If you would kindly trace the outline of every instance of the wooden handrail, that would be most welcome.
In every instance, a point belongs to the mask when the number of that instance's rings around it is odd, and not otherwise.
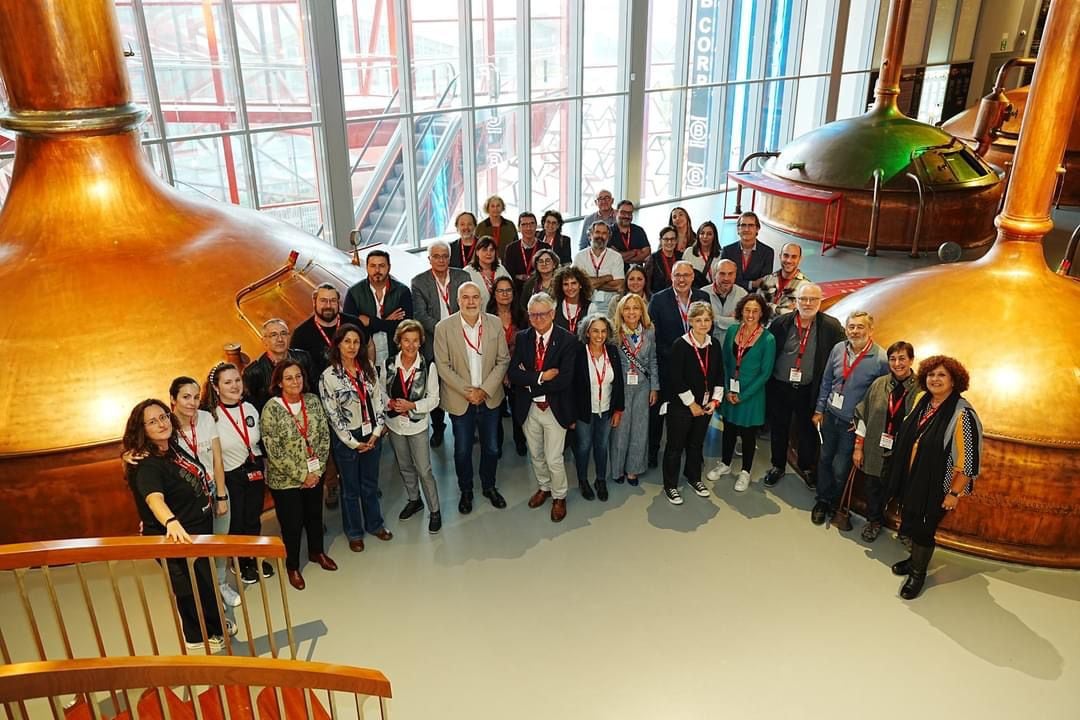
[[[285,548],[280,538],[262,536],[194,535],[192,544],[169,543],[163,536],[139,536],[75,539],[22,543],[0,546],[0,571],[42,566],[51,566],[104,561],[156,559],[162,558],[239,557],[285,558]]]
[[[154,657],[111,657],[106,664],[99,659],[83,659],[18,663],[0,666],[0,702],[16,702],[45,697],[123,689],[210,685],[216,686],[228,685],[328,690],[388,698],[392,697],[390,681],[378,670],[324,663],[264,658],[243,658],[227,656],[158,656]]]

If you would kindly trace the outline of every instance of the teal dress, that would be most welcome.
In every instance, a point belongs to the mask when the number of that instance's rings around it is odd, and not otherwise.
[[[773,334],[765,328],[762,334],[743,356],[738,378],[740,386],[739,404],[733,405],[727,401],[727,394],[731,387],[730,381],[734,376],[736,364],[734,341],[740,325],[734,323],[726,331],[722,346],[725,373],[724,398],[721,409],[722,416],[725,420],[742,427],[755,427],[763,425],[765,421],[765,385],[772,372],[775,359],[775,340]]]

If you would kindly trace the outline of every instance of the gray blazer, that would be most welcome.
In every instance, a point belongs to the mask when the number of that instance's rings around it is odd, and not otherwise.
[[[411,283],[411,290],[413,298],[413,318],[423,326],[425,333],[425,339],[423,351],[425,359],[430,362],[433,360],[433,340],[436,326],[441,318],[441,301],[432,271],[426,271],[414,277]],[[459,287],[471,278],[466,271],[455,268],[449,268],[449,307],[451,315],[459,310],[457,295]]]
[[[468,410],[469,404],[464,395],[466,389],[472,386],[466,345],[460,313],[456,313],[435,325],[434,346],[435,363],[440,380],[440,406],[452,415],[461,416]],[[482,354],[482,381],[480,386],[487,394],[486,406],[491,409],[499,407],[504,398],[503,382],[510,361],[508,348],[501,322],[497,316],[481,312],[483,325]]]

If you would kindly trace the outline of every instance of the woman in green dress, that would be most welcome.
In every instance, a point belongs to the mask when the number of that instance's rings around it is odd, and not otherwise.
[[[730,473],[737,438],[742,438],[742,468],[734,485],[735,492],[743,492],[749,487],[756,444],[757,430],[765,421],[765,385],[772,372],[775,359],[775,341],[773,335],[765,329],[771,310],[761,297],[755,294],[748,294],[736,305],[735,316],[740,321],[727,329],[722,345],[725,374],[725,391],[721,411],[724,422],[721,460],[708,474],[709,479],[715,481]]]

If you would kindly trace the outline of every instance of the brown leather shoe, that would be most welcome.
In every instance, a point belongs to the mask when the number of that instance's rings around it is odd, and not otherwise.
[[[538,489],[528,501],[528,507],[534,509],[544,504],[551,495],[550,491]]]
[[[321,568],[328,571],[335,571],[339,568],[334,561],[325,553],[319,553],[321,554],[309,555],[309,560],[320,565]]]
[[[287,575],[289,583],[297,590],[304,590],[306,586],[305,582],[299,570],[288,570]]]
[[[384,527],[377,532],[371,534],[382,541],[390,541],[393,537],[393,533]]]
[[[364,549],[364,542],[362,538],[360,539],[350,540],[348,544],[351,551],[356,552],[362,552]]]
[[[566,517],[566,499],[552,499],[551,518],[552,522],[560,522]]]

